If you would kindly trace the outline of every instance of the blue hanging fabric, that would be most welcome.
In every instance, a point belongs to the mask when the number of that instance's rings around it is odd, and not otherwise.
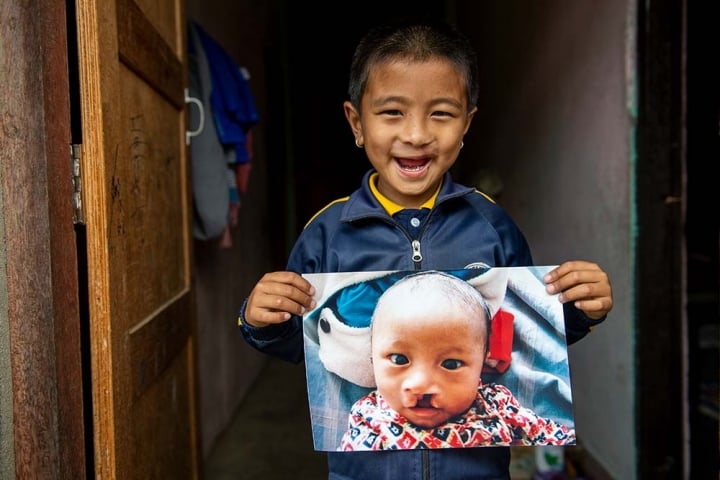
[[[242,69],[236,65],[225,51],[195,22],[190,21],[188,27],[189,93],[203,104],[208,120],[203,131],[191,139],[191,158],[194,216],[194,237],[201,240],[220,239],[220,247],[229,248],[232,244],[230,228],[237,224],[237,213],[240,206],[240,194],[245,192],[252,160],[251,129],[259,120],[249,86]],[[198,109],[191,108],[189,114],[191,125],[198,125]]]
[[[201,41],[210,69],[212,84],[212,89],[210,97],[213,117],[220,141],[223,145],[235,147],[236,163],[247,163],[250,159],[247,147],[247,134],[251,127],[258,123],[259,118],[247,80],[243,71],[234,61],[224,49],[197,24],[193,22],[195,28]]]

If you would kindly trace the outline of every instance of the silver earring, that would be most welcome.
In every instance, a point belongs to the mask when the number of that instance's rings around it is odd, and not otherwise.
[[[360,142],[359,138],[356,137],[355,139],[355,143],[358,148],[363,148],[363,146]]]
[[[462,149],[464,146],[464,141],[461,141],[460,148]]]

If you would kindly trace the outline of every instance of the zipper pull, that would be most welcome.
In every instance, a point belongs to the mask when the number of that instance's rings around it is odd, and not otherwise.
[[[420,244],[419,240],[413,240],[412,243],[412,258],[413,262],[418,263],[422,261],[422,255],[420,249]]]

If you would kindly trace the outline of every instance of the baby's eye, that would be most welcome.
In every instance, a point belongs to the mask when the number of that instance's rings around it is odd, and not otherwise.
[[[397,365],[405,365],[409,363],[409,359],[406,356],[402,354],[390,354],[389,356],[389,360],[393,363]]]
[[[460,360],[454,359],[445,359],[441,364],[443,368],[450,370],[454,370],[460,368],[463,364],[464,363]]]

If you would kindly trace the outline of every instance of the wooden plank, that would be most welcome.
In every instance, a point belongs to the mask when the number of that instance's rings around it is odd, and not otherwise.
[[[180,60],[153,25],[149,22],[135,2],[131,0],[117,0],[118,47],[120,60],[124,63],[134,72],[145,80],[174,105],[181,110],[184,106],[184,90],[185,80],[183,67]]]
[[[174,299],[169,302],[167,308],[161,308],[156,315],[130,331],[130,353],[133,390],[133,400],[136,401],[163,372],[172,364],[187,345],[191,329],[187,316],[183,313],[190,307],[188,294],[184,292],[179,299]]]
[[[73,185],[68,180],[72,175],[69,153],[69,144],[71,140],[71,116],[69,100],[70,88],[68,74],[68,38],[65,2],[55,1],[47,3],[36,18],[40,27],[43,50],[44,87],[46,100],[44,116],[47,154],[47,185],[51,242],[49,246],[51,262],[55,355],[57,382],[59,456],[58,478],[86,478],[85,418],[84,414],[86,386],[83,382],[81,352],[82,348],[78,280],[77,242],[73,222],[73,210],[67,199],[72,197]]]
[[[191,252],[191,217],[183,93],[184,60],[184,20],[180,1],[167,0],[146,7],[155,17],[145,18],[146,12],[129,0],[78,0],[78,19],[83,147],[83,187],[86,198],[87,259],[94,418],[95,472],[96,478],[198,478],[198,466],[194,410],[194,352],[191,327],[194,317],[190,272]],[[173,10],[172,16],[157,13]]]
[[[49,34],[43,32],[43,28],[55,27],[64,21],[64,6],[58,2],[38,10],[34,2],[3,0],[0,4],[0,45],[4,49],[0,57],[3,86],[0,96],[0,178],[2,184],[4,235],[6,259],[3,266],[6,272],[8,329],[10,350],[12,396],[12,419],[14,438],[14,476],[18,478],[60,478],[59,422],[55,350],[53,290],[50,220],[46,180],[50,170],[49,161],[58,161],[58,141],[62,141],[63,127],[47,124],[63,111],[63,100],[67,102],[67,79],[62,72],[64,40],[58,37],[59,45],[45,44]],[[54,60],[59,61],[59,65],[48,64]]]

